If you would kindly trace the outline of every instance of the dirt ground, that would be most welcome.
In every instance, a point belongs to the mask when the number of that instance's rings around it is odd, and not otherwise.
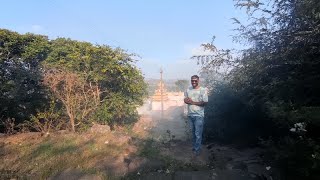
[[[277,170],[271,165],[264,162],[261,157],[263,150],[258,148],[244,149],[238,149],[231,146],[216,144],[214,143],[203,145],[201,155],[197,157],[193,156],[192,151],[189,126],[181,108],[171,108],[161,116],[161,112],[148,112],[141,114],[141,118],[132,129],[132,133],[122,128],[112,132],[108,126],[96,125],[86,133],[74,134],[63,131],[44,137],[39,133],[26,133],[0,137],[0,149],[1,161],[0,168],[1,174],[0,179],[32,179],[36,178],[53,179],[171,179],[206,179],[229,180],[262,179],[273,180],[278,178]]]
[[[161,154],[173,157],[183,163],[193,163],[197,165],[204,166],[195,171],[191,170],[185,171],[177,171],[170,177],[155,173],[151,175],[147,174],[146,179],[157,176],[166,179],[216,179],[220,180],[228,179],[232,180],[245,179],[268,179],[272,180],[280,178],[277,170],[269,164],[266,164],[262,159],[263,149],[256,148],[242,149],[238,149],[232,146],[216,144],[214,143],[203,145],[201,155],[195,159],[192,153],[190,128],[187,120],[184,116],[182,107],[170,109],[164,112],[163,117],[160,112],[147,113],[152,116],[152,120],[156,122],[150,132],[152,137],[159,141],[167,142],[167,146],[160,147]]]

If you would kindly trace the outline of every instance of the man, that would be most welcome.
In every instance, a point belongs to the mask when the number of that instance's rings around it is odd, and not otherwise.
[[[200,154],[202,138],[203,127],[204,121],[204,106],[207,104],[208,100],[208,96],[207,89],[199,85],[199,78],[197,75],[193,75],[192,77],[191,75],[191,83],[192,87],[188,88],[185,93],[185,96],[184,101],[188,106],[188,116],[192,131],[192,143],[193,147],[192,149],[196,156]]]

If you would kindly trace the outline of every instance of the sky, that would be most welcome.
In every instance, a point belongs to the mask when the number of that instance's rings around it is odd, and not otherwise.
[[[234,17],[243,20],[245,16],[243,11],[235,8],[233,0],[134,0],[40,0],[9,0],[0,0],[1,5],[0,18],[0,28],[8,29],[22,34],[28,32],[45,35],[52,39],[59,37],[63,37],[81,41],[86,41],[96,44],[105,44],[115,48],[119,47],[126,50],[130,53],[136,53],[141,57],[136,65],[139,67],[146,78],[159,78],[159,72],[161,67],[164,71],[163,76],[166,79],[188,79],[194,74],[198,74],[200,68],[195,60],[189,59],[193,55],[197,55],[202,54],[201,43],[211,42],[212,37],[215,36],[215,45],[219,48],[241,48],[241,45],[232,42],[232,36],[236,27],[231,19]]]

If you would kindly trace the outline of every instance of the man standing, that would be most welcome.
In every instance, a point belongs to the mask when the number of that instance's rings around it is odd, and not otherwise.
[[[207,104],[208,100],[208,96],[207,89],[199,85],[199,78],[197,75],[193,75],[192,77],[191,75],[191,83],[192,87],[191,87],[186,90],[185,95],[184,101],[188,106],[188,116],[192,131],[192,143],[193,147],[192,149],[196,156],[200,154],[202,138],[203,127],[204,121],[204,106]]]

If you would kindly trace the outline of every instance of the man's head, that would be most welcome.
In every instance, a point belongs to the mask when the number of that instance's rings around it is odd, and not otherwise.
[[[199,86],[199,76],[195,75],[191,76],[191,84],[194,89],[198,88]]]

